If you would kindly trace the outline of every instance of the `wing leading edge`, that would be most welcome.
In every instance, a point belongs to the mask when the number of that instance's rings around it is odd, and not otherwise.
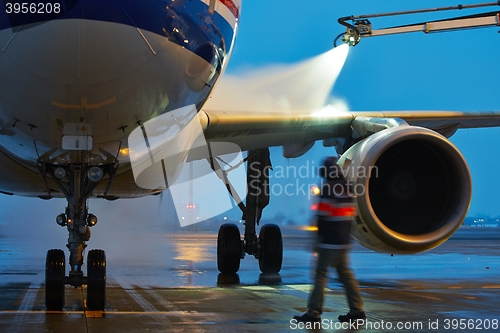
[[[472,111],[468,112],[456,111],[351,111],[323,110],[319,112],[274,112],[256,113],[240,111],[227,111],[208,110],[202,111],[204,115],[200,117],[207,141],[212,142],[222,141],[235,143],[243,150],[255,149],[264,147],[294,145],[334,138],[347,138],[352,136],[351,124],[357,117],[396,119],[401,119],[413,126],[419,126],[431,129],[447,137],[451,137],[459,128],[467,128],[496,127],[500,126],[500,111]]]

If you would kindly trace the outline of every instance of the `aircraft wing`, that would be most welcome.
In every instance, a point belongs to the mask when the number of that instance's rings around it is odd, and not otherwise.
[[[283,157],[291,158],[300,156],[309,150],[317,140],[324,140],[323,144],[328,147],[333,146],[341,156],[338,163],[356,189],[357,215],[350,234],[360,243],[373,250],[390,253],[413,253],[429,250],[446,241],[461,225],[466,215],[472,196],[472,182],[469,169],[463,156],[454,145],[445,138],[451,136],[460,128],[472,128],[500,126],[500,111],[459,112],[455,111],[348,111],[339,107],[324,107],[316,112],[246,112],[240,111],[232,112],[208,110],[199,113],[206,140],[210,142],[222,141],[235,143],[243,150],[255,149],[273,146],[283,146]]]
[[[444,129],[456,127],[456,129],[465,128],[495,127],[500,126],[500,111],[472,111],[468,112],[460,111],[362,111],[360,112],[351,112],[354,117],[362,116],[367,117],[390,118],[399,118],[404,120],[411,125],[425,127],[439,132]]]
[[[317,112],[285,112],[281,111],[259,112],[203,110],[202,125],[205,129],[205,136],[208,142],[222,141],[235,143],[243,150],[274,146],[303,145],[319,140],[338,138],[347,138],[353,135],[352,126],[355,119],[367,118],[378,119],[402,119],[410,125],[428,128],[450,138],[458,128],[469,128],[492,127],[500,126],[500,111],[472,111],[468,112],[456,111],[339,111],[332,108],[324,108]]]
[[[329,116],[321,116],[310,113],[291,113],[277,112],[255,113],[240,111],[236,112],[203,111],[207,116],[202,125],[205,129],[205,137],[207,141],[218,141],[231,142],[237,144],[241,150],[246,150],[274,146],[281,146],[295,144],[301,144],[334,137],[343,137],[350,136],[350,125],[355,116],[349,113],[339,113]]]
[[[345,43],[316,57],[295,64],[283,65],[273,65],[236,74],[225,74],[218,83],[209,99],[199,114],[206,140],[236,143],[242,150],[254,149],[275,146],[284,146],[284,157],[296,157],[307,151],[317,140],[365,137],[382,129],[406,123],[410,125],[425,127],[440,133],[446,137],[450,137],[460,128],[467,128],[500,126],[500,111],[350,111],[347,105],[341,100],[333,98],[330,94],[347,57],[349,48]],[[287,146],[295,146],[287,150]]]

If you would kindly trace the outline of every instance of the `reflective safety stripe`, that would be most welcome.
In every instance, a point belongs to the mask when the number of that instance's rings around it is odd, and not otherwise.
[[[348,206],[339,204],[333,204],[322,202],[321,201],[318,205],[317,210],[319,215],[333,217],[338,217],[355,216],[356,214],[356,208],[350,204]]]

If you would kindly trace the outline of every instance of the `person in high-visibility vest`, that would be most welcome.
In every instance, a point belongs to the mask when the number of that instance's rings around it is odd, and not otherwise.
[[[350,311],[346,314],[338,317],[339,321],[344,322],[366,318],[362,301],[359,291],[359,285],[352,271],[348,266],[347,256],[350,245],[350,230],[352,222],[356,214],[355,197],[349,183],[345,178],[341,168],[337,165],[338,157],[329,157],[324,160],[323,164],[319,169],[320,176],[326,180],[322,187],[319,202],[316,207],[315,215],[318,229],[317,258],[314,286],[307,303],[307,311],[304,315],[293,317],[298,322],[320,322],[323,307],[325,282],[329,266],[336,268],[339,279],[344,286]]]

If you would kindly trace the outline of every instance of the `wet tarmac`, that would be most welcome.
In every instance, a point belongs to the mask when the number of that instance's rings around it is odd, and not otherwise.
[[[290,332],[302,328],[289,321],[293,316],[304,312],[311,281],[311,268],[314,262],[311,233],[297,230],[284,229],[284,267],[278,276],[264,276],[259,273],[257,261],[249,255],[242,261],[238,276],[227,277],[219,275],[216,265],[216,233],[187,233],[167,234],[159,230],[142,237],[98,238],[95,245],[107,251],[107,299],[105,312],[87,311],[85,307],[86,289],[66,288],[66,302],[63,312],[47,312],[44,306],[44,267],[46,250],[54,244],[48,241],[33,243],[26,239],[0,237],[0,332],[258,332]],[[341,327],[336,317],[348,311],[343,291],[333,273],[328,286],[322,325],[322,331],[412,332],[457,332],[500,331],[500,228],[462,228],[445,244],[426,253],[408,256],[375,253],[355,244],[351,256],[351,262],[359,280],[368,318],[366,323],[357,327]]]

